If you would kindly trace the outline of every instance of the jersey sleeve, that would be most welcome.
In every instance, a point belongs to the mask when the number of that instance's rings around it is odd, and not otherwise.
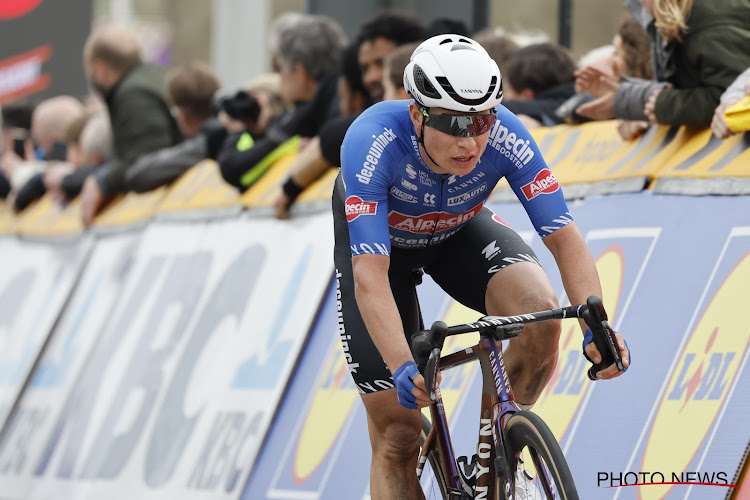
[[[345,209],[349,230],[351,252],[353,256],[365,254],[390,255],[390,241],[388,219],[388,191],[393,178],[392,168],[397,160],[396,145],[392,143],[396,137],[392,129],[376,120],[360,120],[354,122],[346,134],[341,151],[341,166],[345,189]]]
[[[546,163],[533,137],[514,115],[511,119],[504,120],[507,124],[506,132],[500,129],[492,140],[501,144],[501,154],[512,157],[511,166],[505,177],[516,195],[523,205],[538,234],[543,238],[573,221],[560,185],[554,174]]]

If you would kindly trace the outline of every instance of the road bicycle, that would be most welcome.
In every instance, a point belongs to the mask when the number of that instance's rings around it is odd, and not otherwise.
[[[591,295],[585,305],[578,305],[511,317],[487,316],[473,323],[449,327],[442,321],[435,322],[429,330],[421,330],[412,336],[411,347],[430,397],[435,403],[430,406],[431,419],[424,418],[417,474],[420,478],[425,470],[430,469],[432,491],[447,500],[465,500],[474,499],[503,500],[540,499],[575,500],[579,498],[572,476],[564,456],[553,434],[541,418],[533,412],[523,410],[515,403],[512,388],[504,366],[501,341],[520,336],[526,323],[569,318],[582,318],[593,332],[593,340],[602,356],[602,361],[588,370],[590,380],[597,380],[596,373],[614,363],[621,372],[623,368],[615,334],[608,323],[607,316],[600,298]],[[476,452],[471,458],[455,456],[440,391],[434,387],[439,372],[479,359],[483,384],[478,438]],[[480,341],[472,347],[440,357],[445,337],[479,331]]]

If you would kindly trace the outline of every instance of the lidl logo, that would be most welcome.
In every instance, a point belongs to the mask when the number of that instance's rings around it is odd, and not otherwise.
[[[641,470],[667,470],[682,471],[688,469],[726,402],[730,387],[738,374],[738,369],[750,342],[750,337],[747,323],[742,314],[737,314],[737,306],[746,294],[747,284],[750,279],[750,253],[746,253],[729,273],[714,295],[687,341],[671,375],[659,405],[645,450]],[[639,487],[639,499],[644,500],[662,498],[671,490],[672,486]]]
[[[578,323],[574,321],[565,321],[560,339],[557,364],[551,378],[533,410],[541,415],[560,442],[564,437],[577,415],[591,384],[586,373],[590,365],[582,353],[582,334]],[[621,245],[612,245],[604,250],[595,261],[602,285],[603,300],[611,323],[615,317],[623,288],[625,263],[625,255]]]

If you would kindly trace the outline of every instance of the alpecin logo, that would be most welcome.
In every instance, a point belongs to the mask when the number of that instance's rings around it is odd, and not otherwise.
[[[479,211],[485,202],[481,202],[476,206],[465,212],[457,214],[445,212],[431,212],[418,216],[405,214],[391,210],[388,217],[389,225],[395,229],[420,234],[436,233],[442,231],[452,229],[472,219]]]
[[[378,202],[369,202],[363,201],[360,197],[352,195],[347,198],[345,204],[345,209],[347,221],[351,222],[355,220],[360,216],[367,215],[376,215]]]
[[[548,194],[556,192],[559,188],[559,184],[554,174],[548,169],[542,169],[531,183],[522,186],[522,190],[527,200],[530,200],[542,194]]]

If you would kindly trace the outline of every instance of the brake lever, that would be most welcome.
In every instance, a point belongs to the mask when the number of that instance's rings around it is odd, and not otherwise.
[[[607,321],[608,317],[601,300],[598,296],[590,296],[587,300],[587,308],[583,315],[584,320],[592,331],[593,336],[593,340],[602,357],[601,362],[590,367],[587,373],[590,380],[594,381],[598,380],[596,374],[600,371],[614,364],[617,366],[618,371],[622,372],[624,368],[615,333]]]

